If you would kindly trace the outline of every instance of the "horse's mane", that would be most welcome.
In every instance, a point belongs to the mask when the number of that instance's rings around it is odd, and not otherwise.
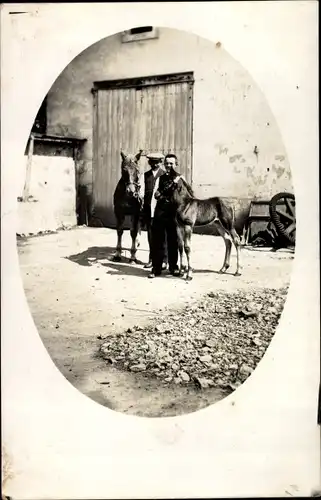
[[[180,178],[188,193],[192,198],[195,198],[195,196],[192,188],[183,177],[180,177]]]

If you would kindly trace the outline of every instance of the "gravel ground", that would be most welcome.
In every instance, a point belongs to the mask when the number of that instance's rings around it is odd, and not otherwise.
[[[21,274],[28,304],[39,334],[55,365],[72,385],[85,395],[98,403],[115,411],[143,417],[162,417],[180,415],[196,411],[220,400],[232,391],[231,384],[237,385],[261,359],[275,331],[275,326],[285,298],[284,294],[290,278],[294,254],[288,251],[272,252],[268,249],[242,249],[243,275],[234,277],[236,255],[232,253],[230,273],[220,274],[225,248],[222,237],[194,234],[192,244],[192,261],[195,278],[191,281],[166,275],[154,280],[148,280],[148,270],[139,265],[129,263],[131,239],[128,231],[124,232],[124,255],[121,263],[112,262],[117,236],[115,230],[92,228],[78,228],[67,231],[18,240],[18,245]],[[137,256],[143,265],[148,259],[147,235],[143,232]],[[258,315],[243,320],[238,311],[246,307],[254,308],[264,306]],[[269,307],[276,308],[278,312],[268,311]]]
[[[217,387],[234,390],[250,375],[264,354],[274,334],[286,298],[287,288],[258,290],[251,294],[241,291],[232,293],[220,292],[210,292],[188,307],[161,315],[144,327],[136,325],[124,332],[106,337],[100,348],[101,356],[116,368],[133,372],[140,372],[149,377],[158,378],[161,383],[170,384],[195,385],[199,388]]]

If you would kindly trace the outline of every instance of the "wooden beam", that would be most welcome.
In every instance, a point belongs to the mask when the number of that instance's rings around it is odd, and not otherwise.
[[[121,88],[136,88],[136,90],[146,86],[161,85],[177,83],[189,82],[193,83],[194,81],[193,72],[186,72],[178,74],[158,75],[141,77],[137,78],[138,77],[133,78],[116,80],[100,81],[94,82],[94,86],[91,90],[94,94],[98,90],[114,89]]]
[[[25,182],[24,187],[22,201],[27,201],[29,194],[30,187],[31,171],[32,159],[34,147],[34,137],[32,133],[30,136],[28,151],[28,154],[26,172]]]

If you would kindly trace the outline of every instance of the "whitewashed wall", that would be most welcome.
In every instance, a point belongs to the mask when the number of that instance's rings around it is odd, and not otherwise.
[[[73,158],[68,157],[50,156],[39,156],[35,155],[32,159],[29,195],[31,200],[18,203],[18,224],[17,233],[22,234],[37,233],[41,231],[51,230],[53,231],[66,226],[73,226],[77,224],[76,215],[76,199],[75,176],[75,168]],[[23,194],[23,185],[21,185],[20,196]]]

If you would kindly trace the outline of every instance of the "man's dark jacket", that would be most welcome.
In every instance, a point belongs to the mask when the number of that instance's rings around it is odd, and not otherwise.
[[[174,217],[175,213],[175,208],[171,202],[165,197],[162,197],[158,200],[155,212],[156,216]],[[171,173],[166,173],[160,178],[159,183],[158,190],[162,193],[163,188],[169,180],[174,180],[180,174],[173,169],[169,172]]]
[[[162,177],[165,172],[164,170],[160,168],[154,177],[152,170],[145,172],[144,176],[145,190],[144,194],[143,213],[143,219],[146,224],[150,223],[151,217],[151,205],[153,193],[156,181],[160,177]]]

